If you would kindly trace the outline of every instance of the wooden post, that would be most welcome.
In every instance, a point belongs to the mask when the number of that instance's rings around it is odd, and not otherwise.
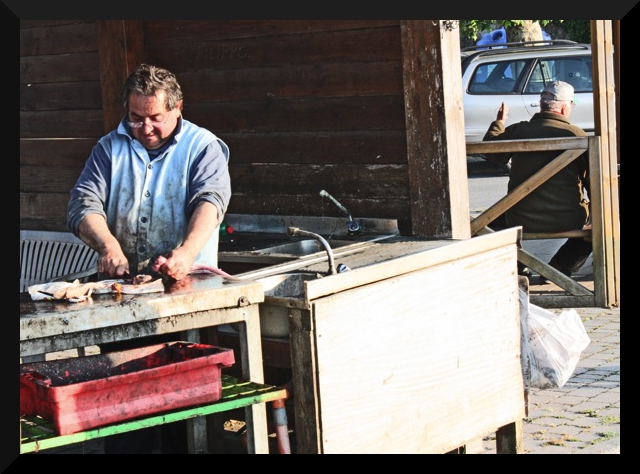
[[[524,454],[523,433],[523,423],[521,419],[519,421],[508,424],[499,428],[496,433],[496,454]]]
[[[96,20],[100,70],[104,123],[104,132],[106,133],[116,128],[125,113],[121,97],[122,86],[127,77],[138,64],[143,56],[144,43],[143,38],[143,23],[139,20]]]
[[[399,223],[402,232],[417,236],[461,239],[470,238],[468,188],[462,100],[461,69],[458,20],[407,20],[401,22],[405,108],[408,158],[407,156],[411,201],[411,219],[410,230]]]
[[[591,27],[593,63],[593,81],[595,128],[595,135],[600,138],[600,175],[598,181],[592,180],[592,186],[597,186],[592,192],[600,193],[602,228],[602,256],[607,277],[604,283],[603,291],[596,291],[596,295],[602,295],[596,302],[597,306],[607,307],[620,306],[620,239],[617,153],[616,96],[612,26],[611,20],[591,20]]]

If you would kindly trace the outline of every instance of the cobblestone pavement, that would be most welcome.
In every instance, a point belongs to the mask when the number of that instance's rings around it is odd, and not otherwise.
[[[532,389],[529,399],[529,413],[523,424],[524,454],[620,454],[620,308],[575,308],[581,318],[591,340],[590,344],[583,352],[572,376],[563,387],[554,389]],[[495,454],[495,434],[483,439],[483,454]],[[553,313],[560,313],[564,309],[552,309]]]

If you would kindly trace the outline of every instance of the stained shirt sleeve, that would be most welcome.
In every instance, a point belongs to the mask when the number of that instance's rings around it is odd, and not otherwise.
[[[187,211],[189,217],[200,202],[206,201],[215,205],[218,210],[218,219],[222,222],[231,198],[231,181],[228,167],[229,149],[222,140],[216,139],[207,146],[194,161],[190,171],[189,200]]]
[[[93,149],[74,187],[71,191],[67,212],[67,226],[74,235],[78,236],[78,228],[81,221],[84,217],[90,214],[99,214],[106,218],[106,204],[108,201],[110,184],[111,168],[111,162],[102,144],[98,143]]]

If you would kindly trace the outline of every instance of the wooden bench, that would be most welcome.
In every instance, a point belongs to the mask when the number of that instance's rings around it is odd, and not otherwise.
[[[573,297],[581,298],[579,297],[589,298],[593,297],[593,292],[571,278],[544,262],[525,250],[519,248],[518,253],[518,260],[531,269],[535,271],[543,277],[554,282],[556,284],[567,291]],[[534,240],[557,239],[582,238],[591,240],[592,236],[592,229],[582,229],[578,230],[550,233],[522,233],[521,240]],[[539,298],[532,298],[537,301]]]
[[[591,174],[591,188],[595,195],[591,197],[594,228],[554,233],[521,233],[521,240],[565,239],[573,237],[590,238],[594,243],[594,292],[560,272],[524,249],[518,249],[518,261],[566,291],[566,295],[561,297],[549,296],[532,297],[533,303],[545,307],[555,307],[596,306],[604,297],[604,264],[601,252],[602,237],[598,232],[603,231],[600,225],[602,208],[596,189],[598,174],[600,168],[597,137],[576,137],[560,139],[536,139],[521,141],[483,142],[467,148],[479,147],[483,152],[496,152],[503,151],[505,147],[514,151],[555,150],[559,152],[558,156],[502,198],[471,221],[471,235],[479,235],[493,231],[487,225],[537,188],[583,153],[588,149]]]
[[[522,240],[530,240],[553,239],[578,238],[591,239],[592,233],[592,229],[583,229],[577,230],[551,233],[522,233]]]

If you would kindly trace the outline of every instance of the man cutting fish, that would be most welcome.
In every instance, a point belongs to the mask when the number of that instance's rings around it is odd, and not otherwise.
[[[102,137],[94,147],[78,180],[71,192],[66,221],[70,230],[98,253],[98,270],[102,278],[120,278],[146,273],[156,272],[176,280],[183,280],[193,268],[217,268],[219,229],[230,200],[231,191],[228,167],[229,150],[226,144],[211,132],[183,118],[183,93],[175,75],[171,71],[143,63],[127,77],[123,88],[122,97],[126,114],[116,129]],[[148,430],[105,437],[105,454],[152,453],[153,437]],[[183,424],[171,423],[162,427],[161,453],[186,453],[186,430]],[[127,340],[99,346],[103,353],[157,342],[157,337],[152,341],[148,338]]]
[[[211,132],[182,118],[183,93],[175,75],[165,69],[143,64],[126,79],[122,94],[126,115],[116,129],[101,138],[93,149],[79,178],[71,193],[67,219],[69,229],[99,254],[98,271],[102,274],[114,278],[156,271],[176,280],[184,279],[194,263],[217,267],[218,231],[231,196],[230,178],[228,170],[229,149],[225,143]]]

